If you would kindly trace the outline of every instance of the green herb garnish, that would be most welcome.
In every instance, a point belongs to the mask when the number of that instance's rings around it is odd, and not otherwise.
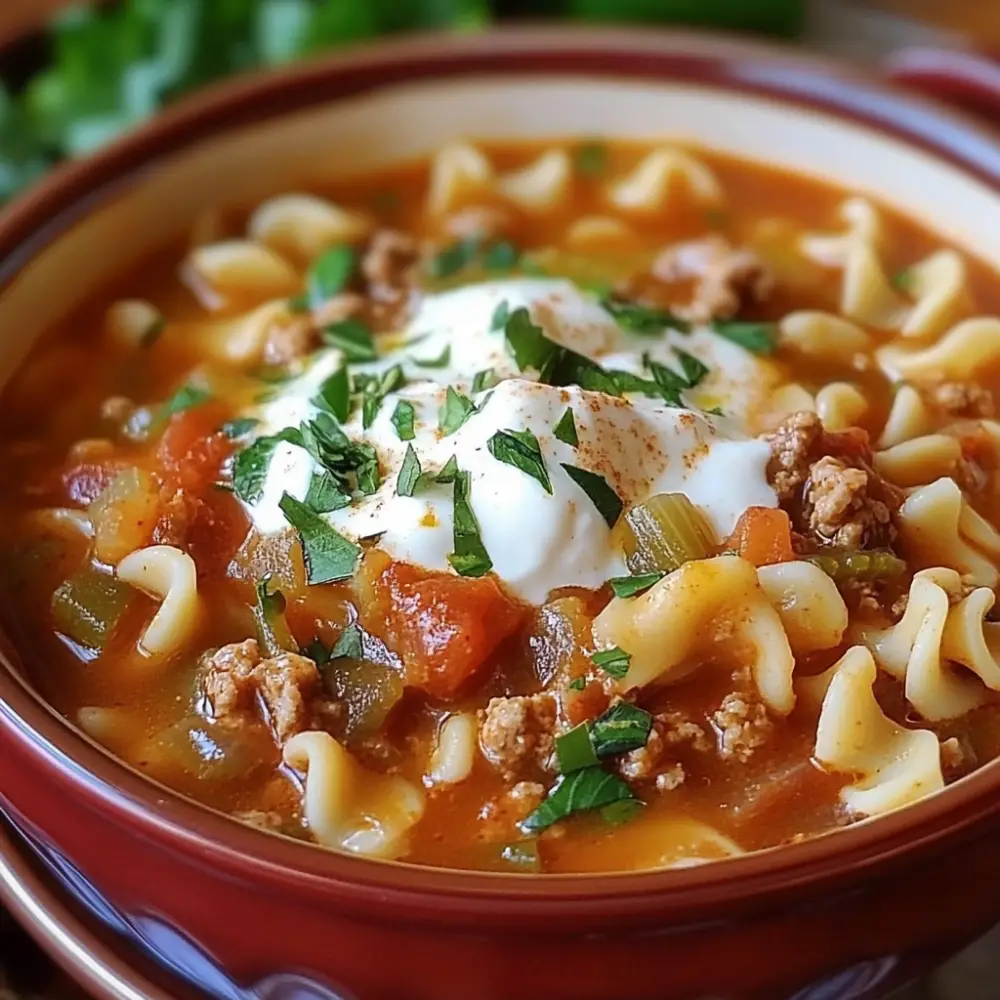
[[[682,370],[687,381],[688,388],[695,388],[709,373],[709,368],[698,358],[678,348],[673,349],[680,362]]]
[[[590,766],[563,776],[549,793],[545,801],[519,825],[524,832],[537,832],[574,813],[601,808],[619,802],[636,798],[625,782],[597,766]]]
[[[350,246],[342,245],[329,248],[313,261],[308,271],[306,294],[310,309],[315,309],[342,291],[349,281],[355,269],[357,257],[355,252]]]
[[[608,155],[608,148],[602,141],[592,140],[580,144],[574,151],[574,158],[576,170],[583,175],[590,177],[595,177],[603,173],[607,169]]]
[[[453,454],[448,460],[439,472],[435,476],[435,482],[441,484],[451,484],[455,482],[459,471],[456,458]]]
[[[486,271],[505,271],[510,270],[516,266],[519,255],[517,248],[508,241],[502,241],[494,244],[481,255],[481,264]]]
[[[440,355],[436,358],[421,359],[415,358],[410,359],[417,365],[423,368],[434,369],[445,368],[450,364],[451,352],[451,344],[446,344]]]
[[[478,237],[467,237],[439,251],[428,263],[428,272],[431,278],[444,279],[453,276],[474,261],[478,253],[479,245]]]
[[[406,379],[401,366],[397,363],[384,372],[380,377],[370,376],[360,381],[362,400],[362,425],[364,429],[370,428],[374,422],[382,403],[388,394],[406,385]]]
[[[622,501],[602,476],[570,464],[561,463],[562,467],[573,480],[589,497],[609,527],[613,527],[621,514],[623,507]]]
[[[599,717],[592,722],[589,733],[597,757],[603,758],[629,752],[646,746],[653,724],[653,718],[651,714],[627,702],[622,701],[613,705]]]
[[[538,440],[530,430],[519,431],[507,430],[495,433],[488,441],[488,448],[491,455],[499,461],[518,469],[536,480],[548,494],[552,494],[552,488]]]
[[[573,447],[578,447],[578,438],[573,411],[568,406],[565,412],[555,426],[553,432],[555,437],[559,440]]]
[[[415,410],[412,404],[405,400],[399,400],[391,418],[392,423],[400,440],[405,441],[413,440],[415,436]]]
[[[352,499],[349,493],[345,492],[338,481],[329,471],[323,470],[321,473],[313,473],[304,503],[317,514],[328,513],[349,506]]]
[[[680,319],[667,310],[639,305],[610,298],[604,298],[600,303],[615,319],[620,327],[631,332],[644,335],[660,335],[666,327],[682,332],[689,332],[690,324]]]
[[[626,598],[639,595],[649,589],[667,574],[660,572],[652,572],[638,575],[613,578],[608,581],[615,595],[620,598]]]
[[[711,329],[717,334],[743,347],[753,353],[763,355],[773,354],[777,348],[777,337],[776,328],[773,323],[759,322],[716,321],[711,324]]]
[[[448,556],[449,563],[460,575],[468,577],[481,577],[491,570],[493,564],[482,542],[477,521],[469,503],[470,483],[469,472],[459,471],[455,474],[453,490],[454,503],[453,518],[454,523],[453,536],[454,551]]]
[[[445,437],[456,432],[469,418],[476,410],[475,404],[467,397],[451,386],[447,386],[445,400],[439,411],[439,427]]]
[[[419,459],[412,445],[408,444],[406,451],[397,479],[397,492],[398,496],[413,497],[419,479],[421,475],[421,467]]]
[[[575,691],[581,691],[586,688],[587,680],[585,676],[578,676],[569,683],[568,688]]]
[[[259,420],[255,418],[244,417],[228,421],[222,424],[220,429],[223,434],[232,440],[239,440],[250,435],[255,427],[259,424]]]
[[[275,435],[261,437],[236,454],[233,460],[233,486],[235,494],[244,502],[252,505],[257,502],[262,494],[268,469],[275,450],[279,442],[286,441],[302,446],[302,439],[299,429],[288,427]]]
[[[489,332],[496,332],[504,329],[510,314],[510,308],[507,300],[502,300],[495,309],[492,315],[489,328]]]
[[[298,534],[301,541],[308,583],[314,585],[348,579],[353,576],[362,550],[341,535],[324,521],[309,507],[286,492],[278,504],[286,518]]]
[[[321,330],[321,338],[328,346],[340,349],[349,363],[372,361],[378,357],[372,332],[364,322],[356,318],[349,318],[325,327]]]
[[[562,774],[567,774],[598,763],[598,757],[591,739],[589,723],[584,722],[556,738],[555,747],[559,768]]]
[[[904,269],[891,276],[890,282],[893,287],[905,293],[912,293],[914,282],[914,276],[911,269]]]
[[[163,423],[173,415],[203,404],[211,399],[212,395],[208,390],[187,383],[177,391],[161,408],[156,423]]]
[[[341,364],[336,371],[323,381],[319,389],[318,396],[315,401],[316,405],[331,412],[341,423],[345,422],[349,419],[351,408],[351,392],[350,381],[346,365]]]
[[[591,657],[593,663],[615,679],[623,679],[628,672],[631,656],[619,647],[615,646],[609,649],[596,652]]]
[[[359,626],[355,623],[350,623],[341,633],[336,642],[330,651],[329,660],[345,658],[359,660],[364,658],[363,643],[363,634]]]
[[[495,386],[499,380],[494,369],[490,368],[479,371],[475,374],[471,389],[473,395]]]

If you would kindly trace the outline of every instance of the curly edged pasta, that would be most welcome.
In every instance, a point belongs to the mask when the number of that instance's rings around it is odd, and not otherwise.
[[[612,182],[607,194],[610,203],[620,210],[641,215],[669,211],[671,196],[679,189],[685,190],[697,202],[705,204],[717,204],[722,202],[724,197],[723,189],[710,169],[697,159],[675,147],[662,147],[650,153],[634,167],[630,173]]]
[[[424,793],[415,785],[398,776],[380,775],[363,769],[345,748],[326,732],[308,731],[296,735],[287,742],[283,751],[284,762],[304,776],[304,813],[307,824],[320,844],[372,857],[393,858],[405,853],[408,832],[424,812]]]
[[[357,244],[371,234],[374,227],[372,220],[362,213],[347,210],[327,200],[311,195],[294,193],[277,196],[264,202],[254,210],[247,223],[247,234],[250,239],[269,248],[284,258],[305,264],[313,260],[329,247],[341,244]]]
[[[937,568],[916,573],[911,585],[906,609],[900,621],[890,628],[864,630],[863,640],[880,667],[903,682],[906,699],[922,717],[933,722],[958,717],[981,705],[986,700],[983,685],[970,676],[956,672],[948,665],[943,643],[951,600],[961,593],[961,578],[952,570]]]
[[[879,363],[890,377],[907,379],[916,378],[944,378],[962,381],[972,380],[990,372],[1000,361],[1000,318],[980,317],[962,321],[952,328],[937,342],[919,349],[914,349],[890,344],[879,349],[876,354]]]
[[[155,545],[131,553],[118,563],[116,574],[118,579],[162,602],[139,640],[140,649],[153,657],[166,657],[183,649],[198,628],[201,612],[195,563],[189,554],[175,547],[166,545]]]
[[[927,405],[922,396],[913,386],[902,384],[893,397],[891,407],[878,443],[880,448],[888,449],[925,434],[932,429],[932,417]]]
[[[232,302],[257,302],[282,296],[288,297],[295,294],[299,286],[299,278],[295,269],[280,255],[265,245],[248,240],[230,240],[197,247],[192,250],[181,266],[181,276],[206,309],[218,310]]]
[[[871,653],[863,647],[854,646],[840,659],[833,669],[823,701],[817,730],[815,756],[825,767],[854,776],[853,781],[842,789],[841,798],[848,809],[861,816],[876,816],[900,808],[944,787],[938,737],[932,731],[906,729],[892,722],[884,713],[873,693],[877,670]]]
[[[947,566],[959,572],[974,584],[993,588],[1000,580],[997,564],[1000,559],[1000,534],[967,503],[960,488],[953,479],[944,477],[917,489],[910,494],[898,511],[897,522],[905,556],[917,567]]]
[[[867,246],[877,252],[884,241],[884,227],[880,213],[873,203],[866,198],[853,197],[844,201],[839,208],[839,215],[846,225],[842,233],[814,233],[803,236],[799,243],[802,254],[828,267],[846,267],[852,249],[859,245]]]

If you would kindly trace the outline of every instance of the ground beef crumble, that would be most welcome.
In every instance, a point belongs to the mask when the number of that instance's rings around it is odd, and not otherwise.
[[[554,696],[545,692],[535,695],[492,698],[480,716],[479,742],[483,754],[507,780],[549,773],[554,769],[555,733],[557,723],[558,705]]]
[[[992,418],[996,411],[993,395],[986,389],[971,383],[957,382],[944,382],[924,390],[924,395],[933,406],[950,416],[970,418]]]
[[[309,727],[317,715],[332,714],[330,706],[320,696],[321,680],[315,662],[292,652],[269,658],[262,657],[257,640],[248,639],[240,643],[233,643],[203,654],[200,663],[200,684],[206,705],[213,719],[235,721],[246,717],[259,700],[279,744]]]
[[[773,432],[764,436],[771,449],[768,477],[776,492],[781,505],[791,516],[800,549],[832,546],[855,549],[890,545],[896,534],[892,518],[904,498],[902,491],[880,477],[872,467],[867,434],[859,428],[833,433],[826,432],[816,413],[801,411],[789,415]]]
[[[546,787],[541,783],[529,781],[520,781],[513,785],[510,789],[488,801],[479,812],[480,827],[479,832],[483,839],[492,842],[499,842],[510,839],[517,835],[517,825],[539,806],[546,796]]]
[[[734,691],[725,697],[719,709],[713,713],[711,720],[717,735],[719,756],[725,760],[734,759],[744,763],[749,759],[755,750],[766,743],[772,733],[774,726],[761,702],[748,694]]]
[[[722,235],[714,234],[705,238],[673,245],[660,252],[651,267],[652,277],[666,285],[694,281],[694,294],[689,304],[674,306],[674,312],[682,318],[697,322],[733,318],[745,304],[765,302],[775,288],[773,275],[753,251],[746,248],[735,248]]]

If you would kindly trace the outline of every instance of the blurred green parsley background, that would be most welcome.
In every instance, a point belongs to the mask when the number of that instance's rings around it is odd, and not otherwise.
[[[792,36],[801,27],[805,0],[122,0],[113,4],[73,6],[55,20],[43,39],[19,46],[28,51],[0,53],[0,202],[10,197],[63,157],[85,154],[145,118],[170,99],[219,78],[260,66],[273,66],[388,34],[425,30],[479,31],[499,19],[526,18],[566,19],[581,22],[637,21],[691,24]]]

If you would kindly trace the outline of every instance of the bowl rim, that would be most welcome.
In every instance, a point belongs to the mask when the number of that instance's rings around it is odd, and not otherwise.
[[[1000,134],[974,119],[880,81],[857,68],[781,45],[693,31],[544,25],[527,27],[516,25],[477,35],[428,35],[388,41],[278,69],[230,79],[184,99],[92,157],[64,164],[0,213],[0,288],[83,215],[141,179],[159,160],[221,133],[413,80],[498,75],[579,75],[593,78],[691,82],[731,91],[739,90],[879,128],[955,164],[1000,192]],[[532,918],[547,921],[560,912],[606,920],[611,912],[638,921],[650,912],[690,915],[761,904],[836,881],[869,879],[877,865],[879,876],[976,835],[988,821],[1000,822],[1000,760],[987,765],[942,792],[895,813],[801,842],[695,867],[641,872],[532,876],[443,869],[357,857],[255,831],[150,780],[89,739],[41,699],[6,655],[0,655],[0,730],[59,779],[158,840],[168,840],[239,875],[328,899],[335,885],[340,899],[365,904],[403,903],[436,920],[484,916],[473,904],[489,901],[491,921],[523,915],[530,902]]]

